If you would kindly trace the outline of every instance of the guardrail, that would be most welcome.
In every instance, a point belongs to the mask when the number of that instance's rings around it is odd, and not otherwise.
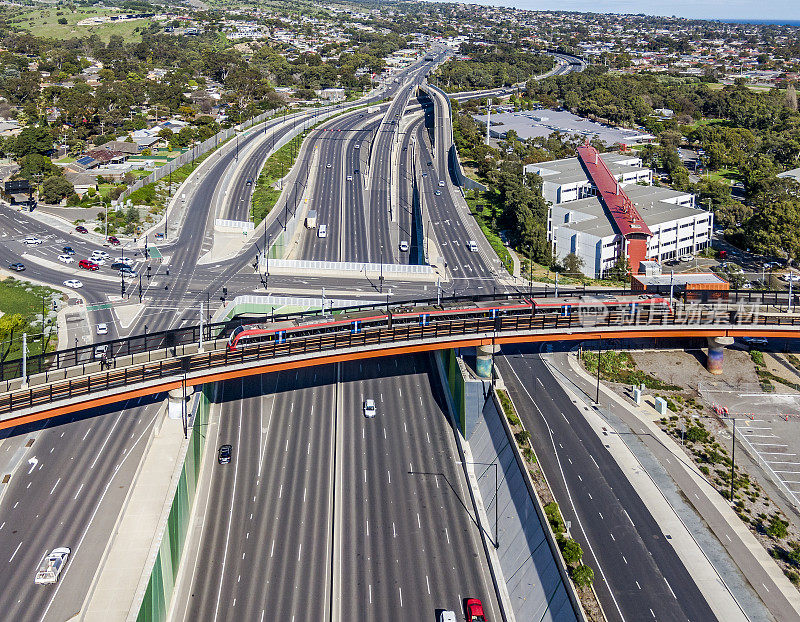
[[[150,362],[132,363],[121,368],[97,371],[99,364],[95,363],[86,375],[70,378],[66,370],[61,371],[62,379],[0,394],[0,414],[50,405],[54,402],[110,391],[122,393],[144,383],[168,379],[178,382],[193,374],[198,379],[205,376],[204,372],[247,363],[277,363],[299,357],[335,355],[358,348],[375,351],[416,343],[435,342],[452,345],[455,340],[492,339],[501,342],[529,340],[532,332],[551,335],[554,340],[567,335],[574,340],[578,334],[608,331],[609,338],[620,332],[646,334],[650,332],[679,333],[721,334],[730,331],[755,334],[784,333],[800,336],[800,316],[782,314],[762,315],[741,313],[708,305],[692,305],[684,310],[643,308],[630,315],[627,311],[613,310],[603,315],[572,314],[565,316],[556,313],[536,314],[520,308],[490,317],[425,316],[425,322],[407,318],[403,324],[389,316],[380,320],[381,324],[354,330],[347,322],[327,327],[323,325],[304,334],[231,350],[223,340],[212,342],[210,351],[185,354],[177,357],[177,347],[163,349],[165,358]]]

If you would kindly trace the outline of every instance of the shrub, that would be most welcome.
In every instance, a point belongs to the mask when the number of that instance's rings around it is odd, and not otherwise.
[[[563,541],[561,549],[563,558],[568,565],[573,566],[579,563],[582,558],[583,553],[580,544],[573,539],[568,538]]]
[[[545,513],[552,528],[555,534],[560,534],[565,532],[565,524],[558,505],[556,502],[551,502],[544,506]]]
[[[588,566],[582,564],[573,569],[572,574],[572,579],[576,586],[581,587],[588,587],[593,583],[594,575],[593,570]]]
[[[769,525],[766,528],[766,533],[776,539],[781,539],[786,537],[788,533],[788,522],[783,520],[776,513],[770,517]]]
[[[527,446],[531,436],[527,430],[523,430],[518,432],[514,435],[517,442],[520,447],[525,447]]]

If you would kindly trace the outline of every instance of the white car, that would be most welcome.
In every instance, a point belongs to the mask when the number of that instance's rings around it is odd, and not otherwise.
[[[689,255],[684,255],[679,258],[679,261],[682,262],[687,263],[693,261],[693,256]]]
[[[330,168],[333,166],[329,163],[327,163],[326,166],[326,168]]]
[[[122,257],[122,256],[114,259],[113,263],[121,263],[129,266],[133,264],[133,259],[130,257]]]
[[[41,239],[35,236],[27,236],[23,241],[24,244],[29,246],[38,245],[42,244],[43,242]]]
[[[374,399],[366,399],[363,404],[363,410],[365,418],[374,418],[376,414],[376,408]]]
[[[445,186],[445,182],[443,180],[439,180],[438,184],[440,188]]]
[[[355,149],[359,149],[360,148],[360,144],[356,144],[354,147]]]
[[[788,273],[779,278],[785,281],[794,283],[800,281],[800,274],[794,273]]]
[[[409,249],[409,243],[404,240],[399,243],[399,250],[402,252],[407,252]]]
[[[326,238],[327,236],[327,227],[325,224],[321,224],[318,229],[317,232],[317,236],[320,238]]]
[[[99,259],[107,259],[109,258],[109,254],[105,251],[100,250],[96,250],[94,251],[93,251],[90,257],[92,260],[96,261]]]
[[[108,334],[108,325],[105,323],[100,323],[96,325],[97,334],[99,335],[103,335]]]
[[[346,178],[347,181],[351,181],[353,180],[353,176],[351,175],[347,175]]]
[[[79,288],[83,287],[83,283],[79,280],[75,279],[64,280],[63,284],[65,287],[74,288]]]
[[[59,547],[54,549],[42,559],[35,576],[35,584],[49,584],[56,583],[60,574],[66,565],[71,551],[69,547]]]
[[[66,254],[62,254],[58,256],[59,261],[60,261],[64,263],[74,263],[74,258],[70,255]]]
[[[456,622],[457,618],[454,612],[450,610],[441,611],[438,622]]]
[[[96,359],[101,359],[108,354],[108,345],[100,345],[95,348],[94,355]]]
[[[475,240],[470,240],[467,242],[467,246],[470,252],[477,252],[478,250],[478,246]]]

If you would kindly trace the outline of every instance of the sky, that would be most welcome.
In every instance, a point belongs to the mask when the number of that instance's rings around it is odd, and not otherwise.
[[[522,9],[541,10],[587,11],[613,13],[640,13],[701,19],[745,19],[768,20],[800,20],[800,0],[722,0],[464,0],[468,2],[501,6],[510,6]]]

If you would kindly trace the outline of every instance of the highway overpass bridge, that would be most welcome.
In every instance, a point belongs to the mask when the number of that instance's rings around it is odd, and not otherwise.
[[[315,317],[297,316],[292,320],[277,316],[260,325],[264,334],[256,340],[231,347],[225,332],[216,331],[219,338],[209,339],[209,326],[202,329],[207,338],[200,340],[200,326],[182,330],[180,342],[163,336],[130,337],[127,345],[144,338],[145,349],[127,355],[118,341],[114,356],[106,361],[71,362],[54,357],[52,369],[29,377],[24,385],[21,378],[6,383],[5,391],[0,392],[0,430],[130,399],[235,378],[318,365],[478,345],[480,356],[488,357],[501,344],[532,342],[646,338],[707,337],[710,345],[709,364],[721,365],[722,346],[737,337],[800,338],[800,316],[772,307],[748,306],[741,303],[685,304],[665,305],[660,308],[630,305],[596,313],[588,307],[577,308],[580,297],[573,298],[571,310],[562,298],[538,299],[503,296],[449,309],[433,306],[430,301],[399,307],[381,307]],[[533,308],[557,300],[557,310],[544,313]]]

